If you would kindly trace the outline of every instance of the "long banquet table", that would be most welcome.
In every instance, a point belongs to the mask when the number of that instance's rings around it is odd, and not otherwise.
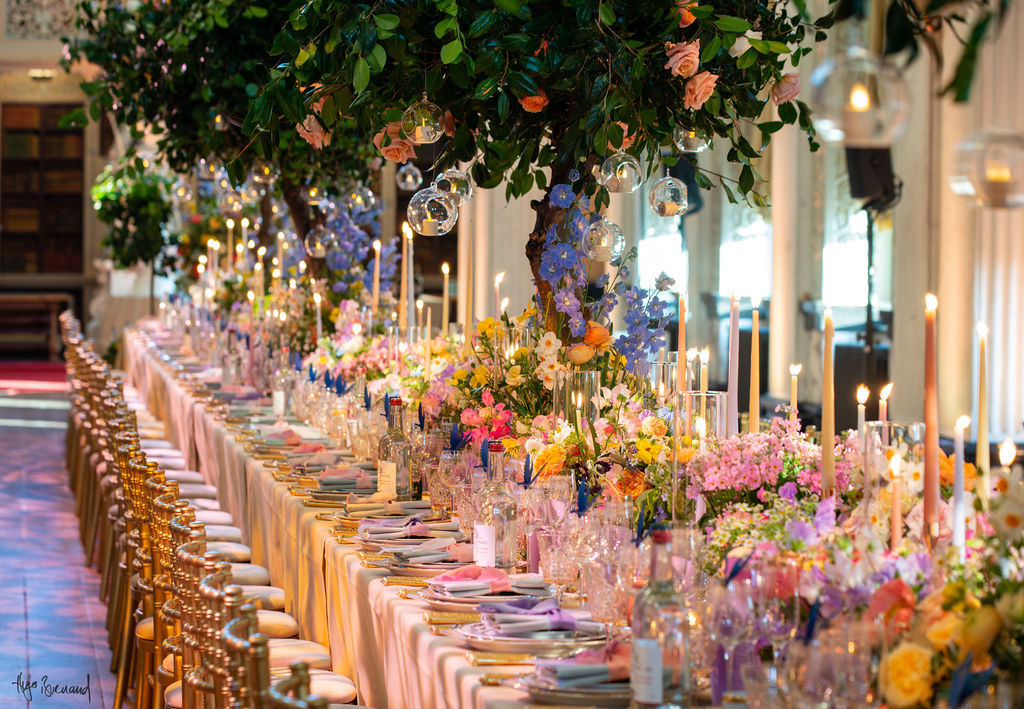
[[[307,507],[261,463],[245,452],[242,444],[193,397],[172,372],[160,365],[160,354],[145,331],[156,327],[155,322],[141,321],[138,328],[125,332],[125,362],[128,373],[152,412],[164,422],[173,443],[185,452],[192,468],[200,470],[208,482],[217,488],[221,507],[232,514],[252,552],[253,562],[268,567],[273,585],[283,588],[287,598],[287,611],[299,621],[302,637],[329,646],[333,670],[351,677],[357,685],[359,702],[378,709],[399,708],[431,709],[452,706],[503,709],[521,704],[528,696],[511,688],[483,686],[478,679],[487,672],[515,672],[515,668],[480,668],[469,665],[465,650],[455,639],[434,635],[422,617],[427,604],[401,597],[399,588],[382,584],[387,571],[362,567],[353,547],[337,542],[330,531],[332,523],[315,519],[318,509]]]

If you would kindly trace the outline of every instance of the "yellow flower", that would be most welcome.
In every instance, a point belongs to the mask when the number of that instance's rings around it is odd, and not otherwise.
[[[662,450],[661,444],[656,443],[648,439],[637,439],[637,457],[639,461],[646,464],[650,464],[655,461]]]
[[[522,324],[531,317],[535,316],[538,312],[536,307],[532,306],[524,311],[521,315],[516,318],[517,324]]]
[[[522,374],[520,365],[514,365],[506,372],[505,379],[506,383],[511,387],[517,387],[525,381],[525,377]]]
[[[493,338],[494,331],[499,324],[490,316],[479,322],[477,326],[478,335],[489,338]]]
[[[594,348],[584,343],[579,343],[571,347],[567,354],[567,358],[574,364],[581,365],[591,360],[595,354]]]
[[[987,605],[977,609],[967,616],[963,625],[961,645],[965,653],[969,651],[977,658],[987,653],[991,646],[1002,630],[1003,622],[1001,615],[994,607]]]
[[[454,371],[451,378],[452,383],[456,385],[462,382],[469,376],[469,372],[466,369],[460,368]]]
[[[330,313],[329,320],[335,321],[339,318],[340,314],[340,310],[338,307],[334,307]]]
[[[470,380],[470,385],[475,388],[483,386],[487,384],[489,380],[489,373],[486,367],[481,364],[474,369],[473,374]]]
[[[513,359],[518,359],[527,357],[529,353],[528,349],[524,347],[520,347],[515,351],[513,355]]]
[[[884,697],[892,709],[901,709],[922,704],[929,700],[932,694],[931,659],[932,653],[926,648],[915,643],[903,641],[883,661],[882,674],[884,685]]]
[[[932,645],[935,650],[941,650],[947,647],[951,644],[957,643],[963,624],[963,620],[955,613],[947,612],[937,620],[929,624],[926,631],[926,637]]]
[[[562,471],[565,462],[566,450],[562,445],[557,444],[553,444],[540,452],[536,458],[535,466],[539,479],[544,480]]]

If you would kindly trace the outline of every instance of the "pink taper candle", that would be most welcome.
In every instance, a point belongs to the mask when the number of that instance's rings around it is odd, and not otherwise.
[[[738,412],[738,361],[739,339],[738,333],[739,321],[739,305],[734,295],[730,297],[729,345],[728,362],[727,413],[727,433],[730,437],[738,432],[739,419]]]
[[[934,551],[934,544],[938,536],[939,516],[938,506],[939,496],[939,430],[938,417],[936,331],[937,297],[929,292],[926,296],[925,328],[924,399],[925,435],[924,462],[924,487],[923,504],[926,541]]]
[[[822,396],[821,431],[821,484],[823,497],[828,497],[835,493],[835,461],[834,454],[835,424],[833,347],[834,327],[831,310],[826,310],[824,322],[824,350]]]

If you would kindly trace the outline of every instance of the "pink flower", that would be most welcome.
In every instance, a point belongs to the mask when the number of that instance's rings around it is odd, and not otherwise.
[[[882,614],[884,623],[887,628],[889,638],[892,639],[909,628],[916,602],[916,598],[913,591],[902,579],[896,578],[881,585],[874,593],[869,603],[868,610],[868,617],[873,619]]]
[[[322,97],[311,106],[311,113],[307,115],[302,124],[296,126],[297,131],[303,139],[307,141],[314,149],[319,150],[325,146],[330,145],[332,135],[330,131],[327,131],[323,125],[317,117],[322,107],[326,97]]]
[[[694,76],[687,81],[684,91],[684,108],[688,110],[699,110],[710,97],[714,91],[718,76],[705,71]]]
[[[628,150],[634,143],[636,138],[635,135],[628,133],[628,125],[618,120],[617,124],[623,129],[623,138],[621,144],[618,150]],[[594,343],[590,341],[590,330],[588,330],[585,340],[586,344],[596,347]],[[609,140],[608,149],[613,152],[616,149]],[[600,328],[606,332],[607,332],[606,328]],[[610,335],[607,339],[610,341]]]
[[[402,137],[401,122],[395,121],[388,124],[379,132],[375,136],[373,140],[374,145],[387,161],[402,163],[416,158],[414,145]],[[385,133],[390,139],[390,143],[382,148],[382,144]]]
[[[692,42],[680,43],[665,42],[668,61],[665,66],[673,75],[686,79],[694,76],[699,66],[700,47],[698,39]]]
[[[801,88],[799,74],[795,73],[787,73],[772,87],[771,94],[773,99],[777,105],[789,102],[795,99],[799,93]]]
[[[679,27],[684,28],[690,26],[696,19],[689,8],[695,7],[698,4],[692,0],[675,0],[675,4],[679,15]]]

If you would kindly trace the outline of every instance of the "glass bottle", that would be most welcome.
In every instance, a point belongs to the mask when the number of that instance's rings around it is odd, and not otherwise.
[[[283,346],[271,382],[273,415],[277,421],[282,421],[290,410],[290,403],[293,380],[292,371],[288,363],[289,348]]]
[[[676,590],[671,559],[671,531],[657,528],[652,534],[651,568],[648,582],[638,595],[633,610],[630,682],[632,698],[631,707],[681,708],[690,706],[688,654],[689,635],[688,612],[685,600]]]
[[[380,437],[378,445],[378,491],[399,500],[412,500],[412,494],[410,468],[411,464],[411,443],[404,434],[403,419],[403,404],[400,397],[391,397],[388,413],[388,427],[386,433]]]
[[[513,568],[516,562],[515,503],[505,484],[504,477],[504,446],[500,441],[490,442],[488,450],[488,479],[481,492],[478,513],[474,526],[474,563],[480,566],[490,566],[508,570]]]

